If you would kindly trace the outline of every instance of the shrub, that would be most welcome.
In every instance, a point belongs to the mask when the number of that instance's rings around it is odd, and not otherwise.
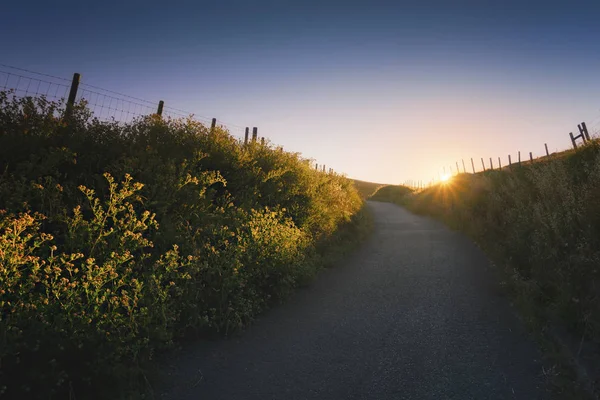
[[[76,105],[66,118],[62,104],[34,98],[18,99],[0,92],[0,344],[0,391],[9,397],[62,398],[71,393],[82,399],[106,394],[96,390],[106,382],[129,384],[140,376],[139,371],[156,353],[184,335],[210,332],[227,333],[247,325],[257,313],[281,299],[321,265],[320,246],[335,236],[339,227],[349,223],[363,204],[351,181],[337,175],[315,172],[301,156],[254,143],[245,146],[218,127],[213,133],[193,120],[173,120],[150,116],[125,124],[93,120],[84,103]]]

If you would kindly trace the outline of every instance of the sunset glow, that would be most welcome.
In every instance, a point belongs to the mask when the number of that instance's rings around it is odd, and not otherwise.
[[[164,7],[152,0],[139,7],[133,3],[108,0],[89,9],[60,2],[38,2],[34,16],[28,2],[7,2],[2,9],[5,23],[0,26],[2,37],[12,37],[2,48],[3,62],[69,79],[75,71],[82,74],[82,81],[149,101],[192,112],[198,117],[222,120],[236,137],[243,137],[245,126],[258,127],[258,134],[321,165],[357,179],[374,182],[430,181],[438,178],[436,171],[464,163],[468,169],[482,170],[480,159],[507,162],[509,153],[515,161],[519,150],[525,159],[531,151],[534,158],[545,155],[545,142],[551,152],[571,147],[568,132],[576,132],[578,124],[586,120],[592,134],[600,129],[600,90],[598,49],[600,1],[584,1],[575,6],[568,2],[517,1],[457,3],[439,0],[427,2],[289,1],[254,1],[190,2],[185,6]],[[38,30],[21,30],[24,21]]]

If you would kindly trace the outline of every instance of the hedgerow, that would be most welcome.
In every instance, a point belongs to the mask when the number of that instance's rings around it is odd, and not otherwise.
[[[141,366],[180,337],[208,332],[228,333],[246,326],[256,314],[287,295],[297,285],[313,275],[320,265],[318,247],[332,238],[340,226],[351,222],[363,204],[351,181],[339,175],[316,172],[300,155],[256,143],[244,145],[220,128],[211,131],[195,120],[170,120],[151,115],[128,124],[95,120],[82,102],[66,112],[63,104],[39,98],[15,98],[0,92],[0,393],[10,398],[94,398],[104,394],[96,389],[107,382],[118,392],[122,382],[138,379]]]

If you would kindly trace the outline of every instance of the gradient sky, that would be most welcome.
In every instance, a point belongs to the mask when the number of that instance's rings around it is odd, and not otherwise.
[[[258,126],[260,135],[353,178],[396,184],[409,179],[428,181],[460,158],[503,157],[520,151],[542,156],[546,142],[552,152],[570,147],[569,132],[577,130],[577,124],[585,120],[594,131],[600,128],[600,1],[366,1],[338,0],[176,1],[5,1],[2,8],[0,63],[65,77],[80,71],[83,82],[153,101],[165,100],[166,104],[242,126]]]

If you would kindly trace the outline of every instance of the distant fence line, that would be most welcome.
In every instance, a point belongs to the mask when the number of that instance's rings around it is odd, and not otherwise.
[[[464,159],[461,159],[462,171],[459,166],[459,162],[455,161],[455,170],[450,165],[448,170],[450,175],[456,175],[462,173],[469,173],[475,174],[485,172],[491,170],[500,170],[513,167],[513,165],[521,165],[528,162],[531,164],[538,160],[543,159],[552,155],[549,151],[547,143],[544,143],[545,152],[545,156],[542,156],[534,158],[532,152],[529,152],[529,159],[522,162],[521,155],[521,151],[517,151],[517,159],[514,163],[510,153],[507,158],[508,162],[503,166],[501,157],[498,157],[498,164],[494,167],[493,157],[489,157],[489,163],[487,167],[483,157],[480,157],[482,169],[478,171],[475,166],[475,161],[470,157],[471,171],[467,172],[467,170]],[[577,125],[579,134],[575,135],[571,131],[569,135],[573,149],[577,149],[578,145],[578,141],[584,145],[592,140],[587,124],[584,121]],[[443,176],[447,175],[445,165],[440,173],[438,169],[438,179],[433,178],[428,182],[409,180],[404,181],[404,185],[418,191],[430,187],[443,180]],[[600,124],[600,116],[593,121],[597,121],[597,125]]]
[[[139,117],[150,115],[156,115],[169,118],[193,118],[213,130],[218,126],[227,130],[245,144],[258,141],[258,127],[253,127],[250,137],[250,127],[243,127],[233,124],[219,121],[215,118],[202,117],[188,111],[166,106],[164,100],[153,102],[81,82],[81,74],[75,72],[71,80],[47,74],[32,71],[3,64],[0,64],[5,69],[0,69],[0,91],[9,91],[17,97],[43,97],[52,101],[64,101],[67,109],[82,101],[86,102],[88,108],[98,120],[128,123]],[[315,169],[320,172],[334,174],[333,168],[326,169],[325,165],[316,164]],[[260,137],[260,144],[265,145],[265,137]]]

